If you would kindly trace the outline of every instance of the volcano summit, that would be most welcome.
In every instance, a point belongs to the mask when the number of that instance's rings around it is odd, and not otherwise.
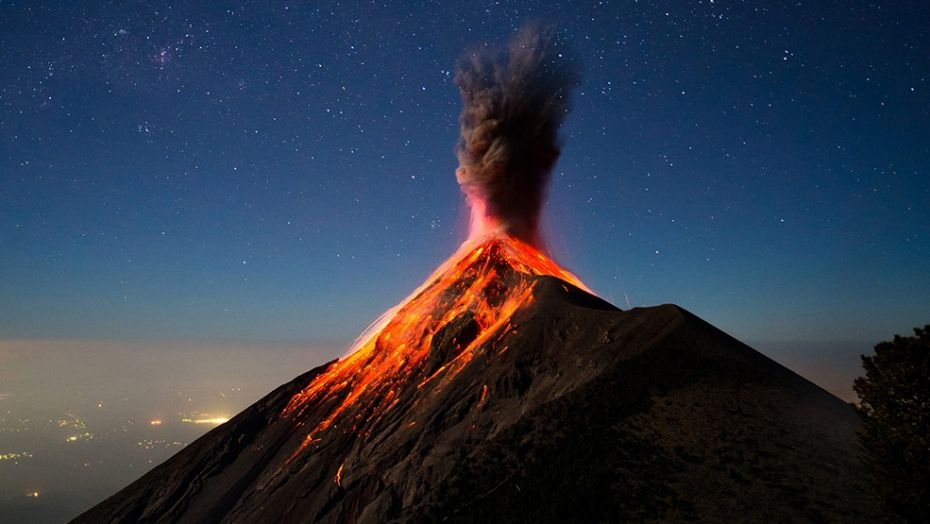
[[[461,248],[401,304],[385,313],[342,359],[322,365],[287,383],[79,518],[74,522],[597,522],[684,521],[725,522],[872,521],[879,517],[868,503],[856,437],[857,417],[845,403],[673,304],[622,311],[594,296],[581,281],[545,255],[537,225],[547,179],[559,152],[556,131],[568,108],[568,92],[576,79],[555,49],[550,32],[523,30],[505,51],[468,54],[456,77],[464,105],[457,177],[471,209],[471,235]]]

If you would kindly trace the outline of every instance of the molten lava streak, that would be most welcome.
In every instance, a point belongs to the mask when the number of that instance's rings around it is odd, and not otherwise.
[[[325,438],[325,433],[338,427],[366,436],[380,419],[399,402],[402,391],[424,394],[440,389],[461,371],[484,345],[499,343],[512,328],[510,321],[515,312],[533,302],[534,276],[552,276],[589,291],[578,279],[531,245],[511,236],[497,234],[479,239],[467,241],[408,298],[387,312],[360,337],[348,355],[334,364],[291,399],[282,415],[304,421],[310,418],[314,424],[296,455],[308,446]],[[434,337],[441,337],[449,324],[455,324],[457,338],[442,341],[433,347]],[[500,344],[495,354],[504,352],[507,346]],[[402,388],[415,380],[416,387]]]

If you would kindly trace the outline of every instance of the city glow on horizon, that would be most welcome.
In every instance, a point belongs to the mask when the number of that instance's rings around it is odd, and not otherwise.
[[[32,458],[32,454],[28,452],[11,452],[9,453],[0,453],[0,461],[10,460],[15,461],[21,459]]]
[[[189,418],[191,417],[184,418],[183,417],[181,421],[185,423],[202,424],[206,424],[219,425],[224,423],[228,421],[228,417],[218,416],[217,417],[195,418]]]

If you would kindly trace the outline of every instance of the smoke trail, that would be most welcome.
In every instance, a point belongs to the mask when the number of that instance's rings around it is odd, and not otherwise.
[[[454,79],[464,105],[460,118],[460,138],[456,151],[459,162],[456,177],[471,207],[473,236],[497,227],[535,246],[541,245],[538,228],[539,217],[550,172],[560,154],[559,127],[570,108],[569,97],[571,89],[579,83],[580,75],[564,50],[559,50],[552,29],[531,25],[519,30],[505,49],[484,48],[468,53],[459,62]]]

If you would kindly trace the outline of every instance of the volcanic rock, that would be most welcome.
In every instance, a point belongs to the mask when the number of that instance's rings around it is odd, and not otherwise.
[[[327,363],[285,384],[74,521],[78,523],[135,522],[774,522],[871,522],[881,517],[868,502],[865,474],[856,440],[857,418],[847,404],[674,304],[622,311],[563,279],[529,270],[530,260],[493,241],[463,256],[420,291],[369,344],[344,360]],[[529,293],[499,321],[484,310],[504,307],[522,289]],[[409,307],[431,306],[428,316]]]

